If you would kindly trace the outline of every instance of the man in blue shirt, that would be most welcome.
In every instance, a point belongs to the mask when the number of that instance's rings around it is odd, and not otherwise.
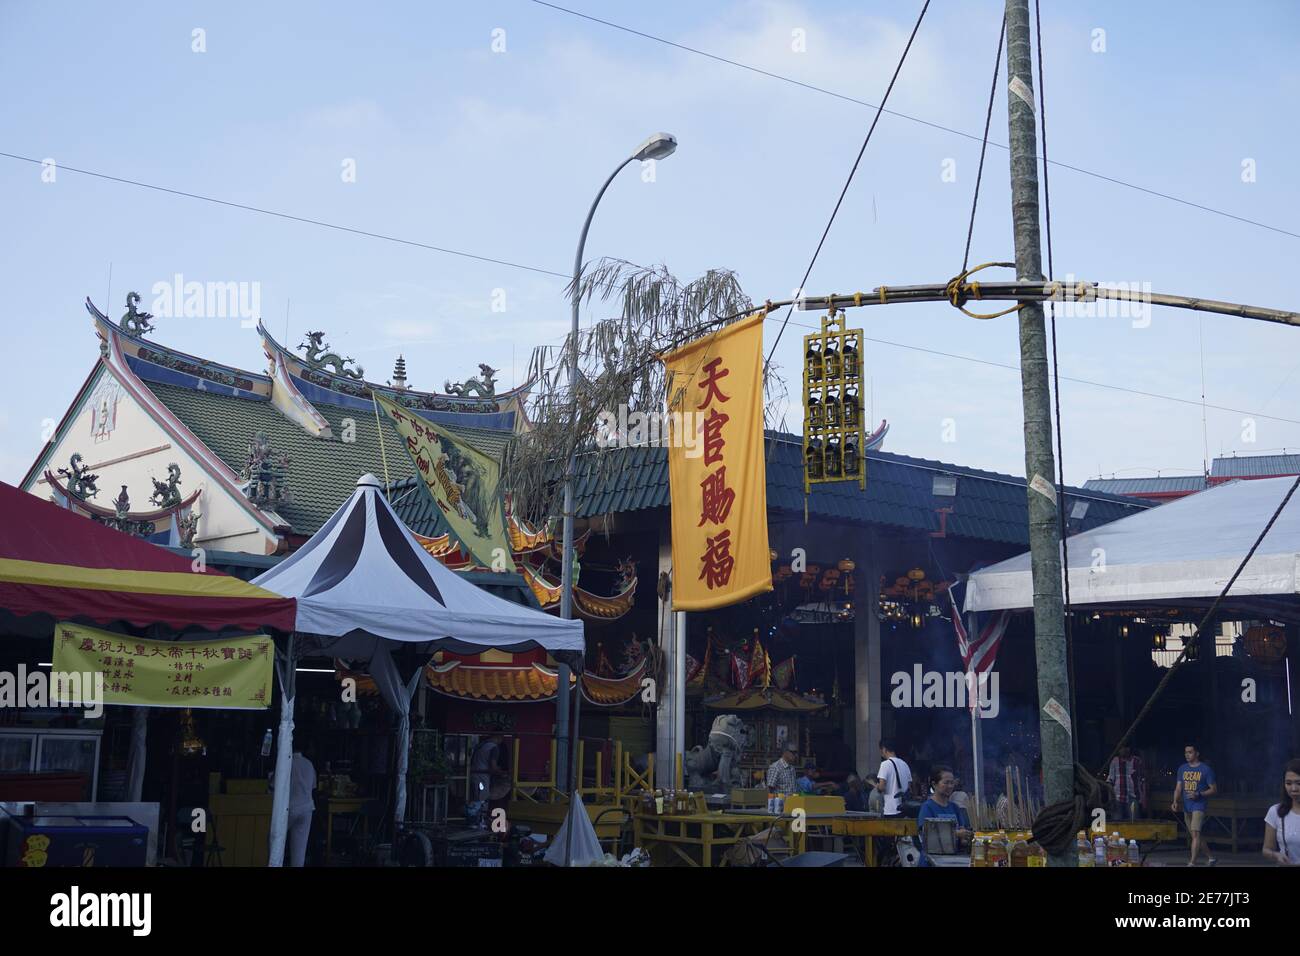
[[[1188,828],[1191,848],[1188,866],[1195,866],[1201,847],[1201,831],[1208,806],[1208,799],[1217,792],[1216,778],[1212,769],[1200,760],[1200,755],[1196,746],[1189,744],[1184,748],[1185,762],[1177,770],[1175,776],[1175,788],[1171,809],[1177,815],[1181,805],[1185,824]],[[1206,845],[1205,849],[1208,865],[1214,866],[1217,862]]]

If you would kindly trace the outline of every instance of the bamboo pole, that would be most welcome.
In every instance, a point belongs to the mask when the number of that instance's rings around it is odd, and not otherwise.
[[[1102,299],[1150,304],[1195,311],[1222,314],[1300,327],[1300,312],[1275,309],[1197,297],[1137,290],[1108,288],[1092,282],[964,282],[958,286],[959,302],[986,301],[1049,301],[1071,303],[1087,303]],[[869,292],[812,296],[769,303],[772,309],[793,304],[799,311],[824,311],[833,306],[838,309],[917,302],[952,301],[950,282],[900,286],[878,286]]]

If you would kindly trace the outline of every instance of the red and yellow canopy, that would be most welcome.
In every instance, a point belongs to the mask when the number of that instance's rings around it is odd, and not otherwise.
[[[0,610],[19,616],[44,613],[58,620],[85,620],[100,623],[125,622],[138,628],[158,624],[178,630],[293,630],[297,602],[214,570],[194,571],[190,560],[158,546],[107,527],[0,482]]]

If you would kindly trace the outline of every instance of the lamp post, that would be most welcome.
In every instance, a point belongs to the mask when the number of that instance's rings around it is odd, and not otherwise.
[[[580,298],[578,292],[586,240],[596,209],[612,181],[626,166],[635,161],[657,160],[672,155],[678,142],[671,134],[660,132],[650,136],[626,159],[619,164],[603,183],[589,209],[581,231],[574,262],[572,293],[571,351],[569,357],[569,384],[571,396],[570,428],[576,429],[577,419],[578,345]],[[573,586],[574,500],[573,484],[576,461],[576,442],[566,462],[563,505],[561,619],[572,619]],[[572,791],[569,748],[569,692],[570,670],[568,664],[562,662],[559,666],[557,702],[557,763],[556,783]]]

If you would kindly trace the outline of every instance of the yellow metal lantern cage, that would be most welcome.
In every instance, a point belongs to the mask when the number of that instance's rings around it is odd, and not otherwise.
[[[865,417],[862,399],[863,364],[862,353],[862,329],[846,329],[843,314],[833,308],[821,320],[821,332],[804,336],[803,400],[804,404],[803,465],[805,495],[816,484],[857,480],[863,490],[866,482],[865,439]]]

